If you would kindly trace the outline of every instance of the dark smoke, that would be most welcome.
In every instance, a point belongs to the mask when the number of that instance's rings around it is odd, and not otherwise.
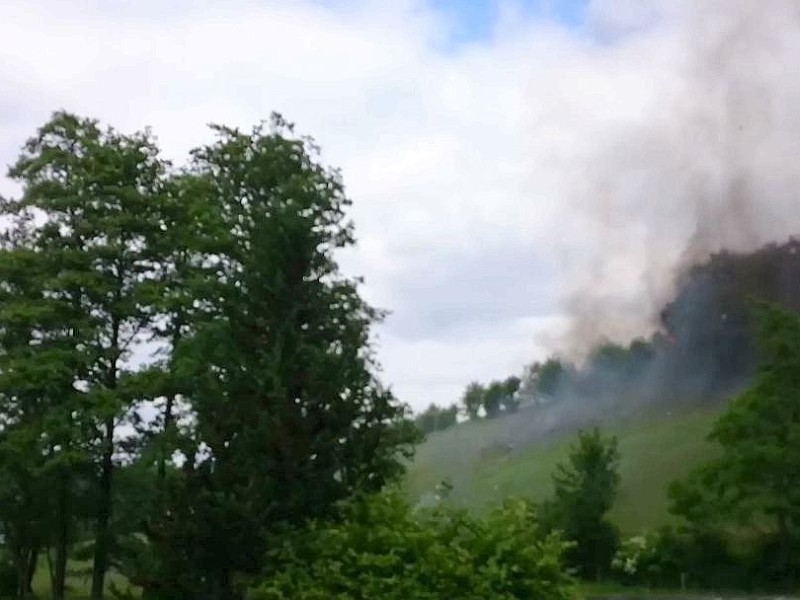
[[[626,347],[607,342],[595,347],[581,366],[567,371],[554,395],[545,406],[530,406],[518,416],[510,416],[500,442],[515,448],[523,447],[530,442],[541,442],[585,426],[620,421],[655,412],[668,412],[680,407],[719,404],[744,387],[751,378],[758,357],[754,309],[758,302],[769,302],[800,314],[800,238],[792,238],[781,244],[770,244],[750,253],[719,252],[685,272],[679,280],[676,296],[660,311],[660,331],[647,340],[638,339]]]
[[[800,242],[787,238],[800,232],[800,171],[795,162],[800,153],[800,74],[795,65],[800,52],[800,3],[795,0],[645,0],[633,3],[616,0],[597,0],[592,3],[593,30],[602,42],[591,50],[601,55],[598,65],[652,62],[652,72],[641,75],[657,90],[641,117],[630,116],[630,126],[611,131],[584,160],[568,168],[576,184],[564,218],[583,234],[584,255],[593,261],[564,262],[569,285],[565,302],[573,325],[559,350],[580,364],[549,406],[528,409],[536,415],[510,417],[506,437],[511,444],[540,439],[595,422],[624,419],[657,407],[669,412],[676,405],[719,402],[747,384],[756,360],[750,301],[761,298],[800,311]],[[596,359],[597,347],[605,343],[610,356],[629,354],[615,363]],[[639,336],[647,337],[635,353],[629,342]],[[660,80],[659,69],[671,75]]]
[[[547,444],[590,425],[607,425],[671,412],[690,406],[721,404],[749,382],[756,358],[751,301],[764,299],[800,312],[800,242],[789,238],[800,233],[800,118],[800,2],[793,0],[592,0],[588,30],[598,41],[577,56],[586,72],[619,87],[611,93],[601,85],[591,102],[562,103],[552,117],[568,133],[571,123],[600,122],[580,134],[580,156],[566,152],[547,159],[554,178],[567,183],[554,194],[562,246],[558,246],[565,307],[571,326],[565,337],[537,342],[575,364],[545,404],[530,402],[514,414],[498,418],[492,427],[455,427],[442,436],[441,452],[461,479],[452,481],[456,488],[470,485],[471,465],[483,458],[512,454],[531,444]],[[567,63],[563,82],[556,74],[548,87],[582,91],[569,85],[574,74]]]
[[[800,171],[795,164],[800,152],[800,74],[795,65],[800,51],[800,4],[795,0],[702,0],[642,0],[638,2],[599,0],[592,3],[594,31],[604,42],[592,50],[600,54],[599,66],[630,62],[640,68],[643,56],[652,62],[652,71],[640,74],[656,91],[640,116],[630,115],[629,125],[610,132],[582,163],[570,166],[576,185],[565,222],[579,225],[593,263],[566,264],[570,280],[566,302],[573,324],[564,345],[570,353],[584,355],[604,336],[621,343],[659,327],[659,313],[689,269],[719,251],[748,252],[800,232]]]

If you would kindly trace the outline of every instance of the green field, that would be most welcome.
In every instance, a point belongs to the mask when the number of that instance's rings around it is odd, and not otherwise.
[[[86,600],[90,597],[91,581],[91,561],[84,561],[70,560],[68,566],[68,573],[66,583],[67,591],[66,596],[68,600]],[[51,597],[51,587],[48,566],[45,558],[41,558],[33,581],[33,590],[36,598],[42,599]],[[114,596],[110,593],[113,586],[122,591],[129,591],[130,587],[124,577],[112,570],[106,574],[106,595],[109,599]]]
[[[446,431],[433,434],[420,446],[407,478],[407,488],[414,498],[424,500],[431,497],[437,484],[446,478],[454,485],[451,498],[455,503],[479,510],[510,496],[524,496],[538,501],[551,493],[551,474],[556,464],[565,459],[574,436],[574,432],[546,441],[535,442],[524,448],[517,448],[505,455],[487,456],[480,449],[495,438],[504,426],[501,419],[462,424]],[[651,413],[605,429],[619,436],[621,485],[618,499],[610,516],[625,534],[629,534],[670,522],[666,491],[671,481],[684,475],[713,454],[714,448],[705,438],[721,409],[717,406],[682,410],[671,413]],[[524,418],[525,414],[505,418]]]

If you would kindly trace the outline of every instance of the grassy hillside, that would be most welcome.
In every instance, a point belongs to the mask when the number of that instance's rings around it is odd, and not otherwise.
[[[499,420],[463,424],[443,432],[433,434],[419,449],[408,476],[408,489],[413,496],[424,501],[432,496],[435,486],[447,477],[454,486],[451,497],[454,502],[480,510],[508,496],[523,496],[538,500],[547,497],[551,491],[550,476],[556,464],[564,460],[575,435],[574,431],[529,444],[525,447],[492,454],[482,449],[495,440],[505,425]],[[684,409],[678,413],[650,413],[617,425],[603,427],[619,436],[621,459],[620,471],[622,480],[620,494],[611,516],[624,533],[632,533],[669,522],[666,491],[671,481],[684,475],[711,455],[715,448],[704,440],[721,408]],[[525,418],[521,414],[510,419]]]

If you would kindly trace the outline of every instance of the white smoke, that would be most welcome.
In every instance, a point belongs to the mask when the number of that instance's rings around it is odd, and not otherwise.
[[[607,129],[587,138],[587,150],[581,160],[571,157],[555,168],[573,183],[562,202],[564,237],[561,246],[567,280],[566,300],[574,322],[566,345],[580,352],[603,336],[623,341],[654,327],[659,310],[672,293],[677,275],[689,265],[722,248],[744,252],[800,232],[800,170],[795,162],[800,154],[800,73],[795,64],[800,52],[800,4],[795,0],[685,0],[643,1],[604,0],[592,2],[588,27],[596,42],[580,60],[588,79],[601,79],[609,85],[608,95],[595,97],[594,111],[614,111],[615,94],[638,93],[637,101],[624,103],[627,111],[608,121]],[[565,110],[581,109],[582,103],[566,100]],[[583,249],[575,259],[574,247]]]

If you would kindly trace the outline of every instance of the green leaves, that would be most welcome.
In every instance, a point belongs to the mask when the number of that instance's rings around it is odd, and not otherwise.
[[[556,501],[562,504],[584,508],[591,512],[585,516],[588,520],[597,520],[610,509],[615,498],[619,482],[618,466],[619,456],[616,437],[605,438],[598,428],[579,432],[578,441],[572,448],[568,463],[559,465],[553,477]]]
[[[369,329],[383,315],[360,298],[359,281],[340,275],[335,253],[353,243],[353,227],[344,214],[349,202],[338,173],[319,164],[317,147],[278,116],[248,132],[215,125],[216,142],[194,150],[188,167],[177,172],[163,159],[149,131],[125,135],[91,120],[59,112],[30,139],[9,174],[24,188],[20,200],[2,202],[12,226],[0,238],[0,468],[8,483],[0,513],[22,527],[53,513],[52,535],[25,534],[24,544],[54,546],[63,560],[89,507],[95,528],[93,598],[102,597],[105,572],[113,560],[137,566],[142,543],[122,544],[117,534],[137,535],[115,520],[114,510],[131,508],[116,494],[114,470],[133,462],[154,479],[154,501],[139,503],[141,532],[155,558],[146,585],[153,594],[171,590],[186,597],[202,594],[230,597],[237,577],[259,571],[269,535],[284,523],[299,524],[310,518],[331,516],[339,499],[380,488],[400,474],[418,436],[404,407],[377,380]],[[53,484],[58,508],[35,501],[34,487]],[[77,508],[76,488],[91,490],[92,504]],[[170,459],[178,450],[184,458],[180,469]]]
[[[568,461],[558,466],[553,476],[554,498],[543,505],[543,521],[548,528],[562,531],[567,539],[577,542],[568,554],[571,565],[579,569],[582,574],[593,577],[608,568],[617,543],[616,529],[605,518],[615,499],[620,479],[618,473],[619,455],[616,437],[604,437],[598,428],[588,431],[579,432],[578,441],[572,447]]]
[[[493,381],[485,386],[477,382],[473,382],[468,385],[462,397],[462,402],[465,412],[471,420],[477,419],[482,408],[487,418],[495,418],[503,412],[509,414],[517,411],[520,403],[518,392],[522,381],[517,376],[511,376],[501,381]]]
[[[800,316],[765,304],[756,307],[760,333],[760,365],[751,386],[734,400],[715,425],[709,438],[720,444],[721,455],[689,476],[686,480],[674,483],[670,490],[673,512],[682,516],[698,531],[770,525],[779,547],[774,563],[778,572],[788,571],[791,540],[796,539],[800,518],[800,472],[797,468],[800,460]]]
[[[41,448],[26,454],[34,464],[41,463],[39,473],[58,482],[58,509],[28,500],[32,509],[26,520],[47,520],[35,510],[55,515],[47,545],[53,544],[64,558],[75,516],[70,496],[79,473],[84,487],[96,484],[86,479],[89,465],[97,467],[97,554],[95,564],[95,597],[102,593],[102,580],[108,561],[109,527],[112,499],[111,473],[118,451],[115,427],[129,415],[139,395],[126,383],[127,371],[137,369],[127,361],[136,347],[149,336],[158,313],[152,286],[159,274],[158,264],[163,258],[155,244],[163,220],[164,178],[168,170],[148,132],[125,136],[111,129],[101,130],[95,121],[57,112],[28,143],[9,175],[24,187],[21,200],[6,203],[12,222],[0,256],[3,308],[0,312],[0,413],[17,415],[13,428],[27,430]],[[9,430],[1,455],[15,439]],[[53,589],[56,597],[63,592],[63,578]]]
[[[462,511],[443,507],[414,514],[399,494],[389,492],[356,500],[343,506],[342,519],[333,526],[316,525],[298,535],[269,557],[274,569],[247,597],[253,600],[332,598],[366,599],[379,597],[388,599],[415,598],[438,600],[453,598],[473,599],[496,598],[511,600],[524,598],[565,599],[573,596],[573,582],[563,569],[562,556],[567,545],[556,535],[539,535],[536,516],[531,506],[522,500],[510,501],[484,518],[475,518]]]

